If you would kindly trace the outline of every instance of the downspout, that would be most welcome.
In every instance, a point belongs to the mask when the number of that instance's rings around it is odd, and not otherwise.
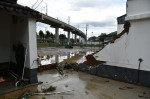
[[[140,82],[139,81],[140,72],[141,64],[143,61],[143,60],[144,59],[140,58],[137,60],[139,61],[138,72],[138,79],[136,83]]]

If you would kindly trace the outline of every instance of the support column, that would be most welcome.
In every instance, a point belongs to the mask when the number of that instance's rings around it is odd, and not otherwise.
[[[28,19],[28,29],[25,35],[26,35],[23,42],[27,42],[24,44],[24,46],[26,49],[25,57],[26,55],[25,65],[26,69],[24,71],[24,77],[28,78],[30,82],[30,84],[36,83],[38,82],[37,75],[37,69],[38,65],[36,61],[34,60],[37,60],[37,48],[36,44],[37,44],[36,40],[37,42],[36,37],[36,20],[34,19]]]
[[[59,27],[55,28],[55,43],[59,43],[59,28],[57,28]]]
[[[70,31],[68,31],[68,40],[67,41],[69,45],[70,42]]]
[[[75,34],[75,43],[77,43],[77,34]]]

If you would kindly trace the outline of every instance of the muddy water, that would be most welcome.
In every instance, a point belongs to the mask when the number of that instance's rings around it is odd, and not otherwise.
[[[143,87],[121,82],[99,77],[81,72],[77,72],[68,70],[65,70],[65,74],[63,77],[58,74],[57,71],[53,70],[49,70],[51,71],[45,71],[43,72],[38,74],[38,79],[39,81],[43,81],[43,84],[39,85],[37,89],[40,90],[47,88],[51,85],[57,87],[55,92],[59,92],[69,90],[74,90],[73,92],[69,92],[61,94],[51,95],[36,95],[31,99],[40,99],[44,97],[47,99],[142,99],[139,96],[149,97],[146,99],[149,99],[150,97],[150,88]],[[129,89],[121,90],[118,88],[122,88],[126,86],[127,87],[131,87],[134,89]]]
[[[93,53],[93,51],[86,51],[88,52],[84,51],[80,51],[78,52],[74,51],[70,52],[72,51],[65,53],[62,54],[64,55],[57,55],[59,54],[53,55],[49,55],[41,56],[39,55],[42,60],[41,63],[43,65],[49,64],[56,63],[56,62],[60,64],[69,63],[73,63],[77,62],[78,63],[82,63],[86,60],[85,55],[87,55]]]

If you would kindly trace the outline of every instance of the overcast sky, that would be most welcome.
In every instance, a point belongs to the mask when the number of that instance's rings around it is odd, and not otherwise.
[[[38,7],[38,5],[42,0],[38,0],[38,2],[36,3],[37,0],[18,0],[18,4],[19,4],[30,7],[31,9],[34,4],[36,5],[33,8],[43,13],[46,13],[46,3],[48,7],[48,15],[52,17],[57,18],[60,20],[65,22],[68,23],[68,15],[70,18],[70,24],[80,29],[80,30],[85,32],[85,27],[86,23],[89,24],[88,33],[88,37],[92,36],[97,36],[101,34],[102,33],[109,33],[117,30],[117,23],[116,18],[126,13],[126,0],[44,0],[43,1]],[[54,33],[54,29],[47,25],[39,23],[37,23],[37,31],[41,30],[46,31],[44,30],[48,30]],[[60,33],[64,33],[64,31],[60,29]],[[92,34],[93,31],[93,35]]]

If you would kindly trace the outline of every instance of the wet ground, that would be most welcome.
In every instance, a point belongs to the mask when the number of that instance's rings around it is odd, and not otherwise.
[[[64,72],[64,76],[59,75],[59,73],[55,70],[46,70],[48,71],[40,72],[38,74],[38,81],[42,81],[44,83],[43,84],[29,88],[30,90],[34,90],[34,91],[38,90],[41,91],[42,89],[46,89],[50,86],[56,86],[56,90],[53,92],[58,92],[70,90],[74,90],[72,92],[68,92],[60,94],[50,95],[35,95],[29,99],[77,99],[150,99],[150,88],[148,88],[141,86],[117,81],[106,78],[99,77],[94,75],[86,74],[88,73],[79,72],[71,70],[65,70]],[[84,56],[90,54],[99,49],[100,48],[78,48],[70,49],[60,48],[49,47],[45,48],[38,48],[38,56],[45,60],[42,60],[42,64],[49,64],[57,62],[60,64],[75,62],[80,63],[84,62],[86,60]],[[24,88],[23,90],[19,90],[14,92],[15,93],[9,93],[7,94],[8,98],[4,98],[6,99],[10,98],[11,99],[18,94],[22,94],[25,90]],[[5,99],[3,98],[2,98],[0,95],[0,99]]]
[[[45,71],[41,73],[38,73],[38,80],[43,82],[44,83],[38,86],[38,90],[45,89],[49,87],[50,85],[55,86],[56,86],[56,91],[54,92],[59,92],[69,90],[75,90],[72,92],[68,92],[60,94],[50,95],[36,95],[31,99],[41,99],[44,97],[47,99],[150,99],[150,88],[148,88],[131,84],[117,81],[109,79],[96,76],[81,72],[78,72],[69,70],[65,70],[65,74],[63,77],[58,74],[56,70],[48,70],[50,71]]]
[[[56,62],[61,64],[68,63],[73,63],[77,62],[78,63],[82,63],[86,60],[84,56],[92,53],[99,50],[99,48],[97,47],[90,47],[82,48],[76,47],[72,49],[67,49],[63,47],[47,47],[45,48],[38,48],[38,56],[42,59],[41,64],[44,65],[49,64],[56,63]]]
[[[46,71],[39,73],[38,74],[38,80],[43,82],[43,84],[38,86],[38,90],[40,91],[47,88],[51,85],[57,87],[55,92],[59,92],[69,90],[74,90],[73,92],[69,92],[61,94],[51,95],[37,95],[32,98],[35,99],[40,99],[44,97],[47,99],[150,99],[150,88],[148,88],[127,83],[117,81],[92,75],[86,73],[73,71],[69,70],[65,70],[65,76],[60,76],[56,70],[48,70],[50,71]],[[88,55],[100,49],[98,48],[76,48],[72,49],[58,48],[39,48],[38,51],[38,55],[43,58],[42,64],[47,64],[56,62],[60,64],[75,62],[79,63],[83,63],[86,59],[85,60],[85,55]]]

